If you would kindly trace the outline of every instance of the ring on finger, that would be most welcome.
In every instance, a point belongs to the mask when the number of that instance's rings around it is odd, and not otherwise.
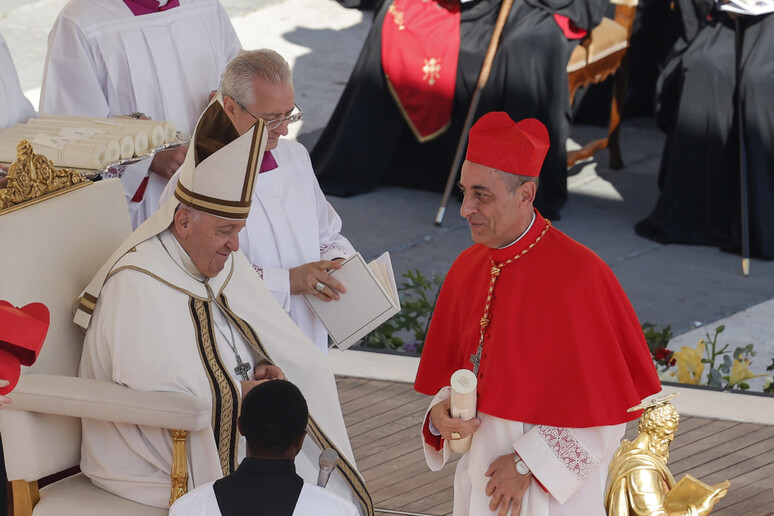
[[[324,290],[325,286],[326,285],[319,281],[315,284],[314,288],[318,291],[320,291],[320,292]]]
[[[454,431],[452,432],[451,433],[451,439],[454,440],[459,440],[461,437],[459,432]]]

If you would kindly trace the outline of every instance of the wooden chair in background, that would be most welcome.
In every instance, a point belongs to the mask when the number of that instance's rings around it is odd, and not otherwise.
[[[580,149],[568,152],[567,164],[568,168],[577,162],[589,158],[598,150],[608,148],[610,153],[609,163],[612,169],[623,169],[619,138],[620,120],[625,100],[628,78],[627,52],[630,44],[632,28],[638,0],[611,0],[611,3],[616,4],[615,15],[613,19],[605,17],[599,25],[592,30],[590,36],[583,40],[573,52],[567,65],[571,105],[578,89],[602,82],[609,76],[614,75],[614,89],[607,137],[589,142]]]

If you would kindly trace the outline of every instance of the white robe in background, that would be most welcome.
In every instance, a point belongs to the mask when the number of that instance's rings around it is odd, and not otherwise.
[[[533,479],[523,497],[520,516],[605,516],[603,498],[609,463],[625,432],[626,424],[587,428],[560,428],[509,421],[479,412],[477,416],[482,424],[473,435],[470,450],[459,459],[454,478],[454,516],[494,516],[498,514],[489,510],[490,497],[484,493],[489,478],[484,475],[492,463],[500,456],[517,452],[547,492]],[[437,451],[422,438],[426,461],[431,470],[438,472],[454,453],[445,440],[442,451]],[[430,408],[450,396],[450,388],[445,386],[431,402]]]
[[[327,491],[323,488],[306,481],[303,486],[293,513],[294,516],[355,516],[359,514],[355,506],[348,501]],[[198,488],[188,493],[175,502],[170,509],[170,516],[222,516],[220,511],[212,482]],[[250,512],[246,508],[246,513]]]
[[[260,174],[256,177],[250,214],[245,227],[240,233],[240,246],[248,260],[255,267],[274,296],[302,331],[322,350],[327,353],[328,347],[328,335],[324,326],[314,314],[302,295],[290,295],[289,269],[311,262],[349,257],[355,253],[353,246],[341,233],[342,221],[323,194],[313,171],[309,155],[303,145],[293,141],[280,139],[276,148],[271,151],[278,165],[276,169]]]
[[[25,97],[21,88],[17,73],[8,48],[5,41],[0,34],[0,128],[10,127],[19,123],[24,123],[28,119],[36,115],[33,107],[29,100]]]
[[[311,262],[349,257],[355,253],[353,246],[340,232],[342,225],[341,219],[322,193],[312,167],[308,152],[300,143],[280,138],[276,148],[271,152],[278,165],[276,169],[258,174],[255,181],[251,210],[245,227],[240,233],[240,248],[290,317],[317,346],[326,353],[328,349],[328,335],[324,326],[311,310],[302,295],[290,295],[289,269]],[[161,205],[173,195],[178,175],[171,179],[160,200]]]
[[[204,301],[211,309],[215,348],[231,378],[222,381],[234,384],[234,354],[225,341],[232,341],[229,325],[215,303],[206,303],[208,292],[204,283],[191,275],[191,263],[168,230],[138,245],[115,264],[101,292],[85,340],[79,376],[117,382],[139,391],[185,392],[211,401],[216,384],[212,384],[200,352],[192,304]],[[271,358],[304,394],[311,414],[339,452],[354,468],[354,459],[341,412],[335,381],[328,361],[289,319],[241,253],[233,253],[220,274],[207,282],[215,296],[225,294],[230,309],[253,329]],[[172,442],[167,429],[84,420],[81,469],[96,485],[125,498],[156,507],[168,507],[171,483]],[[223,473],[218,443],[211,427],[188,435],[189,489],[219,479]],[[316,482],[320,449],[308,436],[295,462],[297,473],[307,481]],[[327,489],[347,499],[356,501],[345,479],[337,469],[332,475]],[[256,354],[236,328],[232,327],[241,358],[255,365]],[[221,397],[224,417],[219,419],[224,428],[235,422],[239,407],[231,405],[231,397]],[[239,436],[239,460],[244,456],[244,438]],[[229,447],[223,456],[232,457],[234,447]]]
[[[154,119],[172,121],[179,131],[190,134],[208,101],[209,93],[217,89],[226,66],[242,47],[230,21],[218,0],[180,0],[179,7],[155,13],[135,16],[122,0],[72,0],[61,11],[49,36],[47,57],[44,72],[40,103],[40,113],[102,117],[125,115],[140,111]],[[130,209],[134,229],[155,211],[166,181],[155,174],[151,174],[143,201],[134,203],[130,201],[148,172],[151,160],[145,160],[125,167],[120,176]]]

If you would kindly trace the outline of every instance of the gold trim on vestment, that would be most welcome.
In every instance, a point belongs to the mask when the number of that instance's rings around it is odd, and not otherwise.
[[[374,516],[373,502],[363,480],[358,471],[354,468],[322,430],[314,419],[310,413],[307,427],[308,433],[322,451],[328,448],[335,450],[339,457],[337,468],[344,479],[357,497],[360,504],[366,511],[367,516]]]
[[[191,298],[189,305],[194,325],[196,329],[197,345],[202,362],[211,388],[213,405],[211,422],[216,443],[222,471],[224,476],[232,473],[238,465],[238,444],[239,436],[237,424],[241,401],[241,388],[236,384],[227,370],[219,354],[215,340],[210,303],[199,299]]]
[[[249,154],[241,198],[242,202],[251,202],[255,178],[258,172],[258,164],[262,157],[258,155],[260,151],[264,128],[264,120],[259,118],[256,122],[253,127],[251,146]]]
[[[364,481],[357,470],[351,465],[347,459],[327,436],[319,426],[310,413],[307,426],[310,435],[322,451],[328,448],[334,449],[339,457],[337,468],[356,496],[359,502],[366,512],[366,516],[374,516],[373,502]],[[218,305],[235,325],[238,330],[251,346],[270,364],[274,364],[253,328],[247,323],[236,315],[230,308],[226,296],[221,293],[216,301]]]
[[[251,201],[246,202],[238,201],[229,201],[217,199],[192,192],[178,182],[175,191],[175,197],[180,201],[187,205],[216,216],[233,219],[241,219],[248,217]]]
[[[404,108],[396,91],[390,81],[389,75],[385,74],[385,77],[388,89],[404,119],[419,143],[424,143],[440,136],[448,129],[451,123],[451,116],[449,117],[449,121],[440,129],[426,136],[421,135],[413,123],[410,117]]]
[[[143,273],[188,296],[200,300],[207,301],[209,298],[197,295],[170,282],[147,270],[133,265],[125,265],[114,269],[107,275],[105,282],[114,275],[123,270],[132,270]]]
[[[404,17],[405,13],[403,11],[399,11],[395,4],[394,0],[393,3],[389,6],[388,10],[388,14],[392,15],[394,23],[398,26],[398,30],[405,30],[405,22]]]

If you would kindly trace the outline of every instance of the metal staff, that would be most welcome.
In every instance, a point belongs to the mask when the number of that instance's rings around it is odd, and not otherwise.
[[[435,221],[436,227],[441,225],[454,182],[463,154],[467,139],[467,134],[471,126],[482,91],[489,77],[493,60],[498,47],[501,34],[513,4],[513,0],[504,0],[501,6],[498,17],[479,75],[462,131],[459,142],[446,184],[441,203]]]
[[[740,180],[741,227],[742,249],[742,271],[744,276],[748,276],[750,263],[748,190],[747,177],[746,156],[741,93],[740,89],[741,79],[742,37],[742,30],[740,26],[740,16],[734,17],[735,40],[736,96],[736,110],[738,130]]]

